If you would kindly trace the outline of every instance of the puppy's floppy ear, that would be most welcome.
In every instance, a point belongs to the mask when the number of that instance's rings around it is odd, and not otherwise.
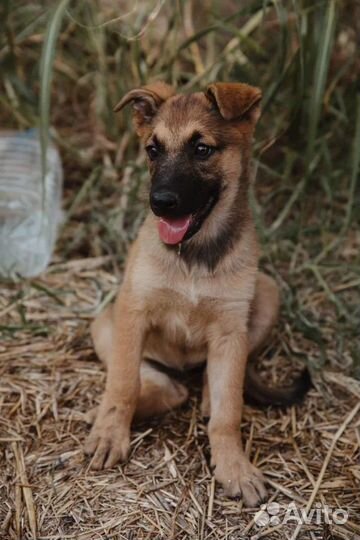
[[[213,83],[208,86],[205,95],[218,109],[222,117],[226,120],[249,119],[255,124],[260,115],[260,109],[259,104],[262,97],[261,89],[242,83]]]
[[[156,114],[159,108],[167,99],[175,94],[174,88],[165,83],[158,81],[140,88],[129,91],[114,108],[115,113],[119,111],[128,104],[131,103],[133,108],[134,116],[134,123],[138,134],[141,136],[146,125],[150,124],[153,118]]]

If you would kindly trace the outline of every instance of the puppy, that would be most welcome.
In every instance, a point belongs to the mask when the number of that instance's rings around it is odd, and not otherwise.
[[[132,104],[134,126],[146,149],[151,180],[149,213],[129,254],[122,285],[114,305],[107,308],[92,324],[92,335],[96,351],[107,367],[106,388],[85,448],[94,469],[110,467],[127,458],[130,446],[130,426],[134,417],[142,418],[167,411],[184,403],[188,395],[187,388],[158,369],[153,361],[181,370],[206,361],[203,388],[202,413],[210,417],[208,431],[216,479],[230,497],[242,495],[246,505],[255,506],[267,496],[263,476],[244,453],[240,433],[244,385],[248,355],[260,349],[277,318],[279,303],[278,289],[274,281],[257,269],[259,253],[253,221],[248,202],[251,148],[254,129],[260,113],[261,92],[258,88],[239,83],[214,83],[203,92],[177,96],[173,88],[160,82],[128,92],[114,110],[118,111],[128,104]],[[266,404],[274,396],[280,404],[288,403],[303,393],[306,382],[303,378],[287,391],[267,392]],[[256,395],[262,393],[262,387],[254,373],[251,380]]]

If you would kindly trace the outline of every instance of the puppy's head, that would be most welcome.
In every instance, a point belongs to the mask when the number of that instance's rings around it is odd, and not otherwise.
[[[246,184],[251,141],[254,127],[259,115],[260,89],[240,83],[216,83],[209,85],[205,92],[186,95],[176,95],[173,88],[163,83],[159,82],[128,92],[116,107],[115,112],[131,102],[133,107],[135,128],[146,148],[151,178],[150,203],[153,212],[158,218],[158,228],[160,237],[165,244],[178,244],[191,238],[205,228],[211,231],[211,217],[217,212],[223,214],[230,211],[231,203],[238,195],[241,184]]]

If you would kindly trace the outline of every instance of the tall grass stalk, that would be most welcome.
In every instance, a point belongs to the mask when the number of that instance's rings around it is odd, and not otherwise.
[[[46,157],[49,137],[50,117],[51,95],[51,86],[53,74],[53,65],[56,52],[56,46],[62,22],[65,12],[70,0],[60,0],[49,19],[43,45],[40,66],[40,94],[39,109],[40,131],[41,153],[42,176],[45,180],[46,170]]]
[[[329,0],[325,5],[325,11],[322,16],[321,20],[322,30],[318,40],[313,80],[313,85],[310,102],[309,111],[308,146],[307,147],[306,158],[308,163],[312,162],[315,146],[317,133],[319,122],[323,108],[323,99],[326,85],[329,66],[333,44],[336,22],[337,4],[337,0]]]

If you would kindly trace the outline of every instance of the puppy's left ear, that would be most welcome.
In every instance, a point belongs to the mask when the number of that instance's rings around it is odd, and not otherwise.
[[[222,117],[226,120],[235,120],[248,119],[255,125],[260,115],[260,103],[262,94],[260,89],[243,83],[213,83],[208,86],[205,95],[218,109]]]
[[[174,88],[167,84],[160,81],[158,81],[143,87],[134,89],[128,92],[115,107],[113,111],[117,112],[130,103],[133,109],[133,117],[135,128],[139,136],[141,136],[145,134],[148,127],[161,106],[167,99],[175,94]]]

